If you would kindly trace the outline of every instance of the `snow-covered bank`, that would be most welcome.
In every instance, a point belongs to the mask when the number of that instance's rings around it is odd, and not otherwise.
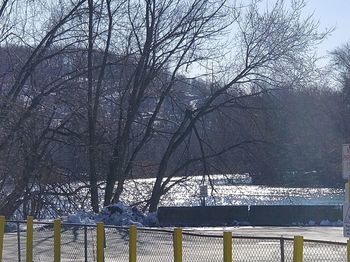
[[[129,225],[146,226],[153,227],[159,225],[156,213],[149,213],[145,214],[136,207],[132,207],[128,206],[121,202],[107,206],[103,208],[99,214],[97,214],[90,212],[79,211],[73,214],[68,215],[65,221],[69,223],[80,224],[94,224],[97,222],[104,222],[104,224],[109,225],[122,226]]]

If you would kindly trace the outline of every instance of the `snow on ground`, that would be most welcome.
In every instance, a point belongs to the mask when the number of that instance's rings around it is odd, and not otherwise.
[[[96,222],[104,222],[104,224],[109,225],[121,226],[130,225],[136,225],[141,227],[146,226],[158,226],[158,222],[157,218],[156,213],[150,213],[146,214],[141,211],[136,207],[131,207],[126,205],[122,202],[118,202],[118,203],[107,206],[103,208],[99,214],[95,214],[91,212],[87,212],[81,211],[75,213],[68,216],[65,222],[69,223],[80,224],[93,224]]]

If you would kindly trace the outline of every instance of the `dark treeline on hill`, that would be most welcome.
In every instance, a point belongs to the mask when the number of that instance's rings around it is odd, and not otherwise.
[[[10,217],[19,208],[23,215],[30,214],[41,216],[44,209],[59,214],[69,212],[64,206],[79,208],[73,197],[81,194],[90,201],[92,210],[98,212],[101,203],[107,205],[119,201],[123,194],[125,181],[129,179],[151,177],[155,178],[149,197],[136,203],[151,211],[155,211],[162,196],[194,175],[249,173],[256,184],[291,186],[342,186],[341,169],[341,145],[350,133],[345,121],[350,115],[343,102],[346,92],[347,67],[342,62],[345,46],[333,54],[338,67],[332,70],[337,71],[344,89],[336,88],[321,69],[316,67],[313,50],[327,33],[318,33],[317,24],[310,17],[303,19],[301,15],[304,5],[304,1],[294,1],[289,7],[281,0],[270,10],[262,10],[256,0],[245,6],[231,6],[225,1],[210,2],[206,0],[184,1],[62,1],[49,7],[44,1],[37,1],[36,5],[25,0],[29,14],[18,11],[23,0],[4,1],[0,9],[0,128],[0,213]],[[227,31],[232,35],[231,44],[222,39]],[[38,12],[48,21],[33,20]]]

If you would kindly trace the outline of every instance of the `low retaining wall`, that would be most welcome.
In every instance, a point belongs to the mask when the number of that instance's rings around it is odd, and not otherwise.
[[[161,226],[214,226],[233,225],[238,221],[242,222],[248,220],[248,206],[208,206],[204,207],[198,206],[193,207],[159,207],[157,214],[157,216]]]
[[[313,221],[316,225],[320,225],[321,221],[326,220],[333,222],[342,221],[342,205],[331,205],[327,206],[313,205],[263,205],[261,206],[232,206],[180,207],[159,207],[158,212],[158,219],[161,226],[230,226],[239,224],[242,225],[267,226],[277,226],[306,225]]]
[[[342,220],[342,206],[338,205],[329,205],[325,206],[317,205],[278,205],[274,206],[271,205],[267,206],[251,206],[249,212],[249,221],[252,225],[261,226],[285,226],[303,224],[308,225],[312,220],[316,225],[320,225],[321,221],[325,220],[329,220],[331,222],[337,222],[338,220]]]

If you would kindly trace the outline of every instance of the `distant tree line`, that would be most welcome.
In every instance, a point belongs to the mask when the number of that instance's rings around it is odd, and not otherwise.
[[[273,185],[308,186],[336,186],[342,184],[340,147],[349,132],[345,123],[349,113],[343,102],[346,91],[346,68],[340,58],[345,47],[336,51],[334,56],[337,68],[332,71],[340,73],[344,90],[336,89],[331,81],[325,81],[325,72],[317,68],[313,54],[314,49],[327,33],[320,33],[312,17],[302,18],[303,1],[295,1],[289,6],[280,0],[270,9],[264,11],[256,0],[247,5],[232,5],[225,1],[212,2],[207,0],[177,1],[80,0],[49,3],[43,1],[7,0],[0,7],[0,213],[10,217],[19,208],[23,216],[30,214],[40,216],[49,210],[54,215],[81,208],[79,201],[89,201],[94,212],[98,212],[101,204],[108,205],[122,199],[126,180],[147,177],[155,178],[149,198],[134,203],[155,212],[163,195],[192,176],[237,173],[250,173],[254,183]],[[233,34],[227,41],[223,35]]]

